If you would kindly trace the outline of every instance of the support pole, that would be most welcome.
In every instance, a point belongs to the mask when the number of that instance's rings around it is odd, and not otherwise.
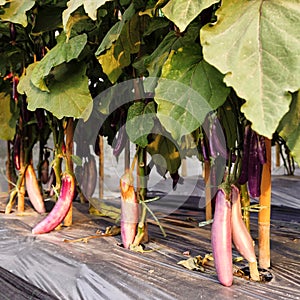
[[[99,151],[100,149],[99,158],[99,199],[103,199],[104,193],[104,151],[103,136],[100,135],[99,138]]]
[[[266,146],[267,162],[263,166],[262,176],[261,191],[261,195],[259,201],[260,206],[265,207],[259,213],[258,218],[258,222],[259,250],[259,265],[261,268],[268,269],[270,266],[270,228],[271,206],[271,140],[266,138],[265,142]]]
[[[66,132],[66,153],[68,166],[69,170],[73,172],[73,161],[71,155],[72,157],[73,151],[73,145],[74,129],[74,125],[73,118],[69,118],[67,123]],[[73,213],[72,215],[73,210],[73,206],[72,203],[69,210],[64,220],[64,226],[70,226],[72,225]]]
[[[210,173],[210,163],[209,161],[205,161],[204,164],[204,172],[205,190],[206,208],[206,221],[211,220],[212,218],[212,209],[211,196],[211,192]]]

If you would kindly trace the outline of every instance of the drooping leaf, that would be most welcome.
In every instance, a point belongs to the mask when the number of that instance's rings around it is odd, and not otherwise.
[[[180,153],[174,142],[170,136],[166,132],[161,134],[154,134],[153,136],[154,138],[152,142],[147,145],[147,151],[152,157],[152,159],[160,175],[164,176],[168,170],[172,174],[176,172],[180,166],[181,162],[181,158]]]
[[[1,110],[0,117],[0,139],[5,140],[12,140],[14,136],[15,133],[16,123],[12,121],[14,117],[10,110],[10,104],[11,98],[9,94],[5,94],[4,92],[0,93],[0,112]]]
[[[293,99],[288,112],[281,121],[277,130],[279,134],[286,142],[292,154],[299,165],[300,165],[300,91],[295,95],[293,95]]]
[[[192,132],[201,125],[205,117],[208,112],[217,108],[224,103],[229,92],[229,89],[224,84],[222,80],[223,76],[220,72],[203,60],[200,46],[196,44],[191,44],[187,46],[171,52],[163,67],[162,74],[155,91],[155,100],[158,104],[158,108],[157,115],[163,125],[172,135],[174,139],[179,140],[182,136]]]
[[[4,14],[0,15],[0,19],[14,23],[20,24],[25,27],[28,25],[26,12],[32,8],[35,4],[35,0],[27,0],[25,1],[10,1],[10,3],[9,7],[5,8],[3,8],[5,12]]]
[[[87,119],[88,116],[92,107],[92,99],[88,87],[88,79],[85,74],[86,72],[86,67],[84,63],[74,63],[62,64],[54,68],[52,72],[53,77],[49,85],[50,92],[42,91],[33,85],[31,81],[31,74],[38,63],[35,63],[28,66],[26,70],[26,75],[21,76],[17,91],[22,94],[24,93],[27,95],[28,109],[33,111],[37,108],[43,108],[50,112],[55,116],[60,119],[66,116],[67,117],[82,118]]]
[[[121,33],[118,38],[105,53],[102,54],[97,57],[102,67],[104,72],[108,77],[112,83],[115,83],[121,74],[124,67],[128,66],[131,62],[131,54],[137,53],[140,48],[141,40],[139,28],[141,16],[135,15],[127,22],[123,28]]]
[[[44,80],[45,77],[48,76],[52,68],[64,62],[68,62],[74,59],[78,58],[78,57],[87,43],[87,34],[78,35],[71,39],[67,43],[64,33],[58,39],[57,45],[48,52],[44,57],[36,66],[32,72],[31,77],[31,81],[35,86],[43,91],[49,92],[48,86],[46,84]]]
[[[167,5],[162,8],[162,11],[166,17],[174,23],[180,30],[182,33],[192,21],[205,9],[220,1],[218,0],[197,0],[199,1],[191,0],[186,1],[184,0],[170,0]]]
[[[113,25],[104,38],[101,43],[98,49],[97,49],[95,53],[96,57],[97,57],[103,52],[107,49],[109,49],[112,45],[119,37],[121,33],[126,22],[132,18],[135,13],[134,5],[132,3],[126,10],[123,15],[121,20],[117,23]]]
[[[208,24],[201,29],[200,35],[205,60],[217,68],[226,75],[224,81],[228,86],[232,86],[240,98],[245,99],[246,103],[242,106],[242,110],[252,123],[252,128],[260,134],[270,138],[276,129],[280,120],[288,110],[291,100],[291,96],[288,91],[293,92],[299,89],[300,85],[300,27],[294,25],[300,23],[300,8],[298,0],[279,1],[275,0],[270,1],[262,0],[251,1],[243,0],[225,0],[217,13],[217,22],[213,24]]]
[[[151,131],[154,125],[155,111],[154,101],[147,104],[143,102],[139,101],[133,104],[129,107],[127,116],[126,125],[126,130],[130,140],[134,143],[138,145],[143,148],[148,145],[148,141],[147,136]]]

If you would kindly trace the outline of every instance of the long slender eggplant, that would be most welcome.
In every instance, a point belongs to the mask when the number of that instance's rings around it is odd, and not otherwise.
[[[9,24],[10,34],[10,39],[12,44],[15,44],[16,40],[17,33],[16,32],[16,28],[14,23],[10,22]]]
[[[247,125],[245,128],[244,132],[243,151],[242,162],[242,166],[240,178],[239,177],[238,183],[242,185],[246,183],[248,180],[248,173],[249,157],[249,153],[251,134],[252,130],[250,125]]]
[[[126,130],[126,126],[124,125],[120,127],[118,134],[116,138],[116,142],[113,145],[113,155],[116,157],[118,157],[124,148],[125,148],[126,142],[128,138]]]
[[[67,214],[69,210],[73,200],[75,192],[75,180],[73,175],[67,172],[65,172],[62,177],[62,180],[60,194],[58,199],[50,213],[39,223],[32,229],[32,234],[38,234],[47,233],[55,229],[59,225],[60,225],[63,220]]]
[[[36,174],[32,165],[33,164],[29,164],[26,169],[25,172],[25,184],[27,192],[29,199],[33,206],[35,210],[39,213],[45,213],[45,209],[44,200],[39,187],[37,179]]]
[[[259,135],[258,138],[258,156],[261,164],[265,164],[267,160],[266,157],[266,150],[265,141],[265,137],[261,135]]]
[[[214,220],[212,226],[212,231],[211,238],[214,261],[218,279],[222,285],[227,286],[231,286],[233,282],[232,250],[232,241],[231,218],[231,203],[226,197],[225,191],[222,189],[218,189],[216,197],[216,202],[214,216]]]
[[[241,255],[247,260],[249,264],[250,274],[251,279],[256,281],[260,280],[259,274],[257,266],[257,260],[254,247],[254,243],[248,230],[243,220],[241,211],[240,192],[236,186],[232,185],[231,190],[232,213],[231,216],[232,236],[233,242],[236,248]]]
[[[81,183],[80,186],[81,190],[85,196],[86,200],[88,200],[87,193],[87,189],[89,177],[89,163],[86,157],[85,160],[83,164],[82,171]]]
[[[18,100],[18,95],[17,86],[19,82],[19,78],[18,76],[14,76],[13,78],[12,85],[13,83],[12,92],[12,97],[15,102],[19,101]]]
[[[20,154],[21,138],[20,134],[17,133],[15,136],[14,144],[13,149],[13,159],[14,165],[17,170],[20,170],[21,167],[20,162]]]
[[[133,181],[133,176],[131,170],[126,170],[120,181],[121,199],[121,235],[123,246],[128,249],[133,242],[137,232],[137,226],[139,215],[138,201],[134,190]]]
[[[209,144],[211,156],[215,158],[219,155],[224,158],[228,158],[228,152],[226,146],[226,140],[225,138],[223,129],[217,117],[213,117],[212,124],[211,122],[209,133]]]
[[[47,182],[45,184],[45,191],[49,192],[53,189],[53,185],[54,187],[56,183],[56,178],[54,168],[53,170],[53,166],[50,171],[50,174],[49,174]]]
[[[252,130],[251,134],[250,145],[249,154],[248,175],[248,188],[250,196],[255,197],[259,197],[261,193],[261,188],[260,190],[261,183],[262,169],[262,165],[259,158],[258,153],[258,139],[257,134],[256,132]]]
[[[95,190],[97,181],[97,170],[96,161],[93,155],[90,155],[88,158],[88,179],[86,188],[85,192],[85,196],[86,196],[88,200],[93,194]]]
[[[37,126],[39,130],[42,130],[44,127],[46,122],[46,118],[44,109],[41,108],[37,108],[35,111],[35,115],[37,122]]]

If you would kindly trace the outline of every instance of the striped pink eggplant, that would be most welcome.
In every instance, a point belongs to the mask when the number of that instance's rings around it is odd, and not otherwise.
[[[63,220],[67,214],[69,210],[75,194],[75,180],[73,175],[67,172],[65,172],[62,177],[62,180],[60,194],[58,199],[50,213],[39,223],[32,229],[32,234],[40,234],[49,232],[55,229],[59,225],[60,225]]]
[[[212,229],[211,240],[214,260],[215,268],[217,273],[218,279],[221,284],[228,287],[232,285],[233,281],[232,249],[232,240],[231,217],[231,202],[227,199],[225,191],[223,189],[219,188],[216,195],[216,199],[214,216],[214,220],[212,225]]]
[[[133,176],[131,170],[126,170],[120,181],[121,199],[121,235],[123,246],[128,249],[133,242],[137,232],[137,226],[139,215],[138,201],[134,190],[133,181]]]

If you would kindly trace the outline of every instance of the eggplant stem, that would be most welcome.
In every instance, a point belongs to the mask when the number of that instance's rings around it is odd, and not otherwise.
[[[142,203],[148,211],[152,216],[157,223],[164,237],[166,237],[167,236],[163,227],[158,219],[151,209],[144,203]]]

